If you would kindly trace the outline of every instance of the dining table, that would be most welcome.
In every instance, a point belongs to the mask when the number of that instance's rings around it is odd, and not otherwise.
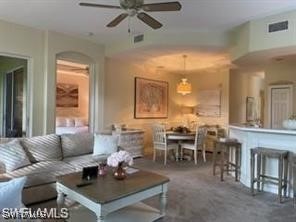
[[[195,131],[183,132],[170,131],[166,131],[166,136],[168,141],[177,141],[179,145],[178,148],[178,149],[175,155],[176,155],[176,161],[179,161],[180,159],[180,151],[182,142],[187,141],[194,141],[195,139],[196,132]]]

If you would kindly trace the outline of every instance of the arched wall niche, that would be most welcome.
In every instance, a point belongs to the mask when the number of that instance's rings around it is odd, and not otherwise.
[[[96,67],[95,69],[96,64],[94,60],[91,57],[80,52],[70,51],[63,51],[65,52],[60,52],[56,54],[55,72],[57,68],[57,65],[56,67],[57,60],[63,60],[71,62],[76,63],[84,64],[89,66],[89,112],[88,116],[89,128],[90,132],[94,132],[95,128],[94,118],[95,118],[94,114],[95,114],[95,92],[95,85]],[[54,113],[54,118],[53,118],[55,121],[56,113]],[[55,91],[56,85],[56,81],[54,87],[54,91]],[[54,125],[55,127],[55,122]]]

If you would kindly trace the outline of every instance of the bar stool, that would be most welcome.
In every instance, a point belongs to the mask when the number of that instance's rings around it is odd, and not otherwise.
[[[250,152],[251,152],[251,191],[252,195],[255,195],[254,188],[254,183],[257,183],[257,191],[260,191],[260,184],[263,192],[265,182],[270,182],[274,184],[278,185],[278,192],[279,202],[282,203],[282,191],[284,188],[284,195],[287,196],[287,185],[288,163],[288,158],[289,152],[285,150],[281,150],[260,147],[252,148]],[[278,177],[274,177],[266,175],[265,169],[266,163],[266,157],[271,158],[278,159]],[[255,179],[255,158],[257,155],[257,167],[256,172],[257,170],[256,177]],[[267,178],[270,181],[266,181]]]
[[[220,167],[220,177],[221,181],[223,181],[224,171],[226,171],[228,175],[230,171],[234,171],[235,173],[235,181],[239,181],[240,168],[241,162],[241,143],[234,141],[226,141],[224,142],[217,140],[214,147],[213,154],[213,174],[215,177],[216,171],[216,166],[219,165]],[[219,160],[217,160],[217,155],[219,151],[221,155]],[[233,161],[231,157],[233,153],[234,151],[234,159],[235,157],[234,163],[230,161]]]
[[[296,155],[293,155],[292,159],[292,163],[293,179],[293,199],[294,209],[296,206]]]

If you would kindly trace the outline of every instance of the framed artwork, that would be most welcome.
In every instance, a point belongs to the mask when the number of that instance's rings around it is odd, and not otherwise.
[[[135,77],[135,91],[134,118],[139,119],[151,119],[156,118],[154,119],[167,118],[168,116],[168,82],[162,81],[153,80],[142,78]]]
[[[255,121],[255,98],[253,97],[247,97],[246,102],[246,121],[248,122]]]
[[[200,116],[213,117],[220,117],[221,115],[221,90],[219,89],[215,90],[203,90],[199,92],[198,97],[198,101],[199,103],[196,108],[196,115]]]
[[[78,107],[79,105],[79,89],[78,85],[74,84],[70,84],[58,83],[56,87],[56,107],[71,108]]]

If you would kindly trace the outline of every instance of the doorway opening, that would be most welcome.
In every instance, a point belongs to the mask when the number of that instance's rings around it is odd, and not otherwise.
[[[24,59],[6,56],[0,56],[0,137],[23,137],[27,135],[27,118],[27,73],[28,61]]]
[[[89,106],[90,102],[89,97],[90,93],[89,80],[90,82],[89,73],[89,65],[60,59],[57,60],[56,87],[56,134],[72,134],[85,132],[89,132]]]

